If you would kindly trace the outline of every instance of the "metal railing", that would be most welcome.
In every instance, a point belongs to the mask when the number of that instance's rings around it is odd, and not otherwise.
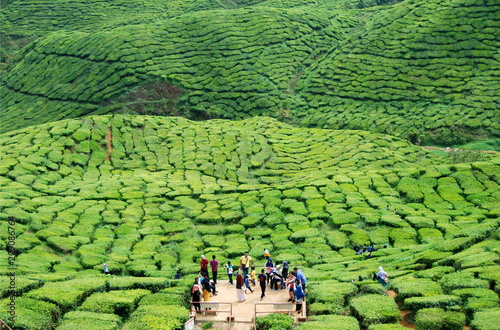
[[[8,330],[12,330],[12,328],[10,328],[1,318],[0,321],[0,328],[1,330],[5,329]]]
[[[230,315],[226,319],[229,324],[229,329],[231,329],[234,318],[232,311],[233,310],[232,303],[228,302],[209,301],[205,302],[205,301],[196,302],[190,301],[190,314],[193,315],[195,322],[199,314],[205,315],[207,314],[227,313]],[[221,309],[221,305],[229,305],[229,310],[225,310]],[[200,309],[196,311],[195,304],[200,304]]]

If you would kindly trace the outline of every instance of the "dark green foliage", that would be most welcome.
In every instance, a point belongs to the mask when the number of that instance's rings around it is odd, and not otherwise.
[[[289,330],[293,329],[294,321],[292,317],[282,314],[270,314],[266,316],[257,317],[256,322],[256,329],[259,330],[279,330],[277,329]]]
[[[418,311],[415,318],[415,323],[418,329],[441,330],[439,329],[459,330],[463,330],[465,323],[465,315],[459,312],[451,311],[446,311],[442,309],[438,308],[425,308]]]
[[[416,311],[423,308],[450,308],[454,306],[458,306],[461,305],[461,300],[458,296],[450,295],[433,295],[426,297],[414,297],[406,299],[405,300],[403,308],[413,311]]]
[[[342,330],[359,330],[360,328],[357,319],[351,316],[339,315],[315,315],[317,316],[310,317],[307,322],[301,323],[300,328],[302,330],[327,330],[332,328],[332,325],[334,325],[335,329]]]
[[[367,327],[372,324],[385,323],[394,323],[400,320],[401,317],[396,304],[393,299],[385,296],[375,295],[364,295],[352,299],[350,303],[353,315],[359,318],[361,324]]]
[[[500,308],[477,311],[474,314],[474,318],[471,323],[472,328],[475,330],[481,330],[494,329],[498,324],[498,315],[500,312]]]
[[[60,316],[60,309],[54,304],[30,298],[18,297],[15,301],[15,326],[21,329],[31,329],[38,330],[49,329],[55,326]],[[0,300],[0,319],[7,320],[12,316],[7,312],[10,310],[9,305],[11,298]]]

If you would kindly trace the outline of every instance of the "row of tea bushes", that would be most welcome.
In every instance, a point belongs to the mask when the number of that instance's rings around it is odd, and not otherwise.
[[[216,4],[170,1],[169,5],[146,1],[127,7],[127,0],[121,0],[103,17],[104,2],[89,2],[86,13],[68,17],[69,7],[60,3],[61,14],[53,7],[50,12],[56,17],[36,17],[26,22],[22,13],[31,13],[36,6],[45,6],[44,2],[13,2],[5,11],[8,23],[7,31],[14,33],[19,26],[33,25],[33,33],[55,30],[25,48],[16,59],[2,87],[2,104],[5,109],[0,131],[91,114],[126,113],[177,115],[198,119],[215,118],[239,119],[259,115],[267,115],[312,127],[373,130],[400,136],[415,142],[430,141],[449,145],[462,144],[473,137],[472,132],[495,134],[499,127],[498,103],[495,97],[499,92],[493,75],[497,68],[495,56],[499,41],[492,32],[496,27],[494,16],[496,8],[491,2],[469,4],[465,2],[451,4],[443,0],[402,2],[393,6],[363,12],[338,10],[338,4],[320,3],[294,8],[302,2],[216,10],[225,4]],[[255,2],[240,2],[234,6],[255,5]],[[87,15],[86,24],[79,19],[80,15]],[[128,12],[128,23],[123,22],[123,16]],[[63,20],[66,28],[58,32]]]
[[[159,24],[126,26],[94,33],[76,32],[56,32],[40,39],[24,50],[25,55],[14,65],[5,81],[9,90],[5,91],[4,104],[8,105],[8,121],[1,125],[9,125],[10,129],[23,126],[13,114],[44,100],[59,101],[63,104],[72,104],[76,117],[93,112],[106,113],[128,108],[128,102],[163,103],[165,97],[186,116],[197,117],[207,117],[240,118],[262,114],[274,115],[286,97],[282,92],[290,89],[290,81],[307,65],[344,37],[341,22],[348,19],[322,12],[294,9],[259,8],[200,12],[163,21]],[[138,92],[137,96],[123,96],[132,89],[153,80],[159,83],[147,86],[158,88],[157,96],[151,96],[151,91]],[[61,113],[56,119],[50,112],[36,119],[40,123],[73,116]],[[161,92],[165,87],[174,93],[167,97]],[[168,114],[170,110],[160,107],[158,114]],[[34,99],[24,95],[38,95]]]
[[[16,291],[21,297],[16,298],[16,326],[20,328],[39,329],[46,329],[56,325],[60,322],[57,329],[72,329],[76,327],[86,329],[97,326],[101,329],[117,329],[123,327],[132,329],[145,324],[150,328],[176,329],[186,321],[188,316],[188,311],[185,306],[185,294],[188,289],[187,282],[174,283],[163,278],[156,278],[110,277],[93,272],[85,275],[81,273],[72,279],[66,280],[59,278],[49,279],[39,288],[24,294],[20,291]],[[0,314],[2,319],[8,320],[7,308],[3,308]],[[1,305],[5,307],[10,299],[0,300]]]
[[[99,29],[106,29],[126,25],[135,25],[153,22],[177,16],[194,11],[217,9],[223,8],[221,4],[208,1],[166,1],[160,3],[156,1],[143,1],[139,3],[129,0],[121,0],[113,2],[113,6],[98,0],[93,0],[85,2],[75,2],[29,0],[27,1],[10,1],[3,9],[5,28],[10,35],[20,35],[31,34],[42,35],[52,31],[64,30],[95,31]]]
[[[412,132],[421,132],[442,127],[464,127],[468,130],[483,129],[492,132],[498,129],[498,84],[492,83],[491,71],[500,40],[493,32],[498,26],[495,16],[498,7],[492,2],[454,2],[435,0],[431,1],[406,1],[396,5],[374,17],[366,26],[364,31],[335,50],[327,57],[320,60],[307,80],[300,80],[297,86],[308,102],[303,108],[304,122],[326,128],[347,128],[377,130],[410,137]]]
[[[365,305],[364,299],[383,295],[386,289],[370,279],[381,264],[388,271],[392,288],[399,293],[398,301],[414,311],[423,308],[437,308],[465,315],[467,324],[487,321],[487,314],[477,314],[498,308],[499,255],[498,244],[499,167],[497,158],[487,162],[447,165],[441,157],[433,156],[401,140],[367,132],[296,129],[268,118],[254,118],[240,122],[216,121],[199,123],[180,118],[136,117],[116,115],[64,121],[2,134],[1,139],[0,217],[5,220],[13,217],[18,256],[16,262],[21,306],[22,324],[35,324],[36,318],[46,328],[56,323],[61,314],[64,327],[70,328],[82,323],[85,315],[100,324],[109,319],[109,329],[120,327],[137,328],[141,322],[151,322],[153,328],[168,321],[160,316],[169,308],[148,306],[165,302],[182,301],[193,274],[198,273],[200,254],[213,255],[223,264],[230,259],[236,266],[243,251],[250,251],[258,266],[264,265],[263,250],[268,248],[276,262],[288,261],[293,265],[302,265],[309,280],[310,312],[317,315],[343,314],[350,309],[352,317],[338,321],[349,327],[355,320],[364,327],[376,327],[377,322],[394,325],[393,306],[387,299],[376,313]],[[215,164],[231,166],[233,155],[251,158],[263,151],[270,159],[247,167],[250,181],[220,178],[197,167],[186,169],[184,165],[202,153],[205,160]],[[7,220],[0,223],[0,270],[8,269],[7,240]],[[380,160],[394,161],[391,167],[355,166],[378,152],[386,156]],[[165,162],[142,161],[131,170],[126,167],[137,159],[130,155],[145,155],[149,152],[164,157]],[[185,279],[172,299],[165,296],[178,268]],[[377,248],[370,260],[352,250],[354,244],[374,244]],[[344,159],[342,152],[360,156],[348,169],[337,165]],[[90,161],[95,154],[110,151],[110,159],[96,165]],[[8,286],[1,281],[0,292],[5,305],[9,295]],[[80,163],[64,162],[68,154],[88,159]],[[101,275],[103,263],[107,263],[114,277]],[[180,317],[186,316],[185,306],[173,308]],[[432,311],[419,317],[425,324],[434,315]],[[123,147],[119,156],[113,154],[120,141]],[[46,306],[36,313],[29,312],[38,305]],[[94,313],[98,310],[106,311],[102,318]],[[365,281],[352,284],[361,275]],[[387,312],[386,318],[372,316]],[[120,321],[111,315],[122,315]]]

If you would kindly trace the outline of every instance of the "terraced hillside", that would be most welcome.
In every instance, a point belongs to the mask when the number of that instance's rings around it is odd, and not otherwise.
[[[9,38],[33,35],[39,38],[19,52],[9,69],[2,88],[2,131],[90,114],[129,113],[182,116],[196,119],[217,118],[240,119],[262,114],[311,127],[371,130],[406,137],[416,142],[456,132],[498,136],[500,117],[498,109],[499,82],[497,73],[499,37],[498,4],[494,1],[447,0],[405,1],[389,6],[356,9],[362,2],[344,1],[319,1],[311,4],[307,1],[276,2],[240,1],[233,2],[155,1],[132,2],[124,0],[110,3],[102,1],[72,2],[48,1],[11,1],[2,12],[6,20],[2,32]]]
[[[0,136],[1,208],[1,282],[0,318],[6,320],[10,295],[8,266],[16,268],[16,328],[43,329],[51,328],[66,329],[97,327],[101,329],[178,328],[187,316],[186,295],[201,254],[216,254],[220,260],[236,261],[245,249],[258,258],[265,247],[271,250],[275,260],[301,264],[309,280],[308,306],[314,321],[304,323],[303,328],[350,324],[346,329],[389,329],[401,319],[394,300],[381,296],[386,290],[370,278],[380,265],[387,270],[402,307],[413,312],[422,329],[435,324],[436,312],[453,325],[471,324],[476,329],[491,329],[498,315],[499,263],[500,161],[497,157],[474,163],[446,164],[447,160],[396,138],[370,132],[296,128],[262,116],[240,121],[215,120],[196,123],[182,118],[113,115],[67,120],[11,131]],[[353,253],[353,244],[374,244],[378,249],[371,260]],[[105,261],[117,278],[100,274]],[[172,280],[176,269],[181,269],[187,280]],[[17,256],[11,265],[8,258],[14,243]],[[366,281],[353,283],[361,275]]]

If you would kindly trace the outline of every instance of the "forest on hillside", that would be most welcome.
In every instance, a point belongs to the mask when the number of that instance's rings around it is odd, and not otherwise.
[[[495,0],[141,0],[1,0],[0,73],[0,318],[13,329],[181,329],[190,316],[190,290],[202,253],[236,265],[245,250],[264,266],[263,249],[270,249],[274,261],[300,265],[307,277],[307,322],[290,326],[295,329],[378,330],[408,329],[496,329],[500,312],[500,97],[500,5]],[[387,287],[372,279],[380,266],[390,275]],[[374,253],[355,254],[354,245],[376,247]],[[271,329],[285,329],[284,324],[271,319]],[[102,274],[105,263],[114,276]]]

